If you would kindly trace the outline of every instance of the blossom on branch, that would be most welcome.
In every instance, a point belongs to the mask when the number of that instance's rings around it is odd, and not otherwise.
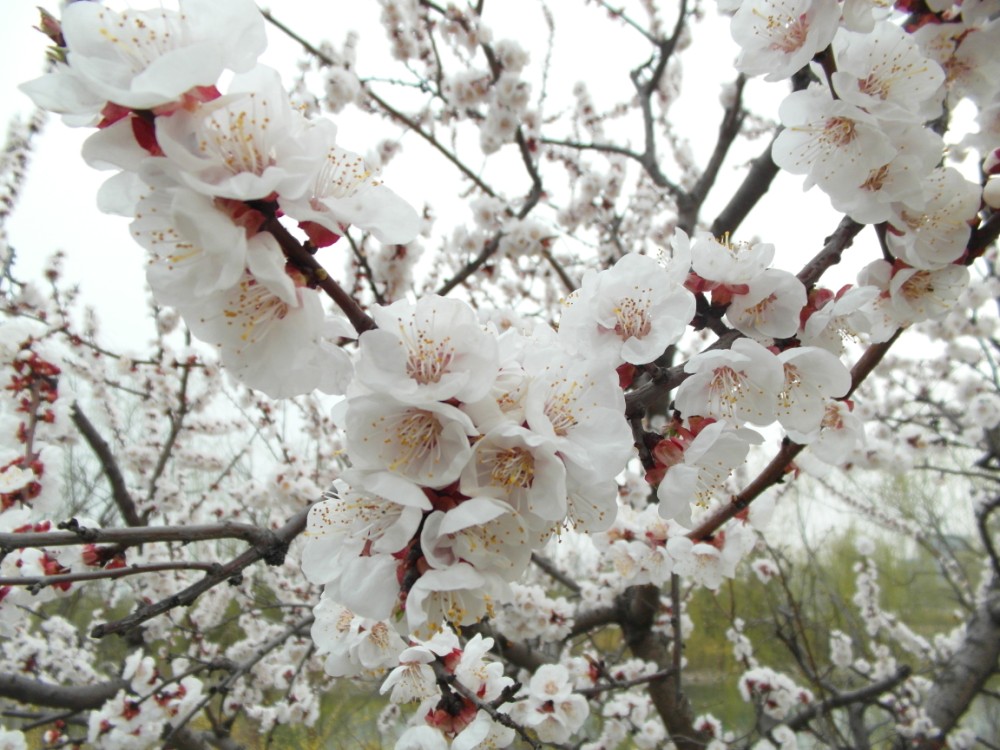
[[[252,68],[267,45],[263,19],[252,0],[229,0],[221,4],[210,0],[179,0],[178,9],[124,10],[119,12],[98,3],[84,2],[67,4],[62,14],[61,31],[66,43],[66,65],[59,64],[55,72],[21,86],[38,105],[55,112],[78,116],[86,124],[109,103],[128,109],[149,110],[177,102],[189,91],[200,86],[213,86],[225,69],[242,74]]]

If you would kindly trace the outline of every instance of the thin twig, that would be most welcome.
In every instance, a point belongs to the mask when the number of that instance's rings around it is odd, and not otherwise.
[[[309,506],[297,513],[277,531],[272,532],[273,542],[265,545],[255,545],[228,563],[219,567],[216,572],[206,574],[204,578],[180,592],[157,602],[139,607],[135,612],[119,620],[96,626],[91,632],[91,637],[100,638],[110,634],[127,632],[137,627],[144,622],[176,607],[190,605],[203,593],[225,581],[237,581],[242,570],[263,558],[269,565],[279,565],[283,562],[289,543],[306,528]]]
[[[539,553],[531,553],[531,560],[534,564],[549,576],[576,594],[582,592],[579,584],[558,568],[551,560]]]
[[[160,563],[144,565],[136,564],[124,567],[85,572],[26,577],[0,577],[0,586],[29,586],[34,594],[46,587],[64,583],[84,582],[98,580],[112,580],[139,574],[177,570],[198,570],[208,572],[214,571],[220,566],[216,563],[190,562],[178,562],[174,563]]]

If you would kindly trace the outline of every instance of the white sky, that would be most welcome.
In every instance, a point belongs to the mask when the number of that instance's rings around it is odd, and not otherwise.
[[[66,276],[82,283],[84,299],[97,306],[106,332],[117,342],[133,342],[140,347],[145,334],[136,342],[135,321],[142,317],[146,295],[142,251],[129,237],[126,219],[98,214],[95,205],[96,190],[107,175],[86,167],[79,155],[80,144],[91,130],[66,128],[57,116],[52,116],[38,144],[20,204],[9,224],[10,241],[18,251],[17,274],[36,279],[46,257],[59,248],[67,251]],[[646,57],[649,47],[633,32],[609,24],[605,12],[581,0],[549,0],[554,11],[573,11],[573,26],[557,27],[555,64],[550,80],[551,100],[567,99],[576,80],[585,80],[598,101],[630,86],[626,70]],[[744,239],[754,234],[777,245],[779,264],[793,271],[814,254],[837,222],[825,196],[817,190],[801,194],[801,178],[781,174],[772,193],[738,234]],[[30,101],[15,88],[18,83],[38,76],[42,69],[47,38],[31,28],[37,21],[36,0],[4,0],[3,22],[0,26],[0,87],[0,121],[5,123],[14,112],[30,113]],[[705,84],[692,87],[693,98],[674,114],[691,131],[703,130],[710,137],[694,147],[703,164],[711,147],[721,111],[718,102],[719,82],[733,77],[727,69],[736,52],[724,23],[717,23],[695,34],[692,55],[684,57],[687,73],[699,75],[703,67]],[[378,64],[377,54],[387,54],[384,36],[376,24],[379,4],[373,1],[335,8],[307,0],[284,0],[274,8],[277,16],[315,43],[327,36],[338,46],[349,28],[361,31],[361,73]],[[540,62],[547,33],[535,0],[486,0],[487,18],[496,38],[515,37]],[[404,151],[385,173],[387,183],[412,203],[435,202],[433,181],[424,166],[408,160],[412,138],[404,140]],[[264,61],[290,77],[299,51],[295,44],[269,27],[270,45]],[[371,147],[364,125],[337,117],[343,147],[363,153]],[[774,110],[788,86],[756,83],[752,101],[767,100]],[[721,190],[711,198],[703,218],[710,220],[730,191]],[[744,173],[728,169],[720,177],[735,188]],[[755,142],[746,157],[756,156],[764,145]],[[43,0],[42,5],[55,13],[59,2]],[[450,230],[451,222],[442,221],[441,230]],[[874,258],[871,249],[863,257]]]

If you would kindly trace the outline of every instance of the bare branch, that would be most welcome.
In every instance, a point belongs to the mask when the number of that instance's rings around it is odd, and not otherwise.
[[[540,553],[532,553],[531,560],[535,565],[556,581],[570,590],[574,593],[579,594],[581,590],[579,584],[558,568],[546,557]]]
[[[188,562],[177,562],[175,563],[161,563],[142,565],[136,564],[124,567],[85,572],[71,573],[32,577],[0,577],[0,586],[28,586],[35,593],[44,588],[62,583],[84,582],[98,580],[114,580],[134,575],[175,570],[199,570],[207,572],[214,572],[220,566],[216,563]]]
[[[840,262],[843,251],[852,245],[854,237],[865,227],[845,216],[841,221],[834,233],[827,237],[824,245],[820,252],[805,265],[796,276],[808,289],[817,283],[827,269]]]
[[[282,563],[289,544],[293,539],[305,529],[309,507],[305,507],[278,530],[273,533],[273,541],[266,545],[255,545],[214,572],[206,574],[204,578],[180,592],[157,602],[140,607],[130,615],[119,620],[99,625],[92,629],[91,637],[100,638],[110,634],[127,632],[137,627],[145,621],[164,613],[176,607],[190,605],[204,592],[227,580],[233,580],[246,567],[262,559],[270,565],[277,565]]]
[[[112,497],[123,519],[128,526],[137,527],[143,523],[120,469],[110,447],[87,417],[78,404],[74,402],[71,408],[71,418],[77,428],[97,457],[101,465],[103,472],[111,487]],[[8,548],[1,540],[0,546]]]
[[[69,686],[58,685],[15,674],[0,674],[0,697],[7,698],[26,704],[78,711],[96,709],[112,698],[121,690],[128,688],[125,680],[117,680],[89,685]]]
[[[221,524],[182,526],[144,526],[129,528],[95,529],[78,525],[75,520],[59,525],[71,530],[56,532],[0,533],[0,551],[6,552],[16,549],[54,547],[93,543],[104,543],[127,547],[153,542],[171,542],[184,543],[220,539],[241,539],[257,546],[267,546],[274,542],[274,532],[268,529],[246,524],[227,522]]]
[[[808,724],[817,717],[838,708],[858,703],[866,703],[892,689],[909,677],[912,671],[908,665],[898,667],[894,674],[857,690],[840,693],[824,700],[814,703],[784,723],[794,731],[801,731],[807,728]]]
[[[701,208],[709,192],[714,185],[729,150],[739,133],[746,115],[742,105],[742,94],[746,79],[741,73],[734,83],[733,99],[725,109],[720,125],[716,143],[708,163],[694,186],[679,203],[678,226],[690,235],[695,229]]]
[[[990,558],[994,576],[1000,578],[1000,556],[999,556],[988,527],[989,517],[1000,505],[1000,497],[996,497],[979,509],[976,514],[977,526],[981,540],[987,553]]]

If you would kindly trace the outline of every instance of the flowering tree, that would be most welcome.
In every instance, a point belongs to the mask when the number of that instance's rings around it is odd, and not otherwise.
[[[531,6],[549,34],[538,50],[492,34],[488,3],[443,6],[429,0],[379,0],[392,60],[366,71],[363,38],[323,43],[244,0],[182,0],[176,9],[135,10],[75,1],[40,24],[53,43],[49,72],[21,87],[39,107],[93,131],[82,151],[90,165],[113,172],[96,197],[101,210],[127,215],[155,300],[150,351],[133,357],[106,348],[53,261],[44,287],[21,282],[4,244],[3,454],[0,458],[0,695],[27,706],[8,712],[0,742],[17,749],[33,729],[47,746],[233,748],[243,718],[266,732],[320,720],[323,696],[353,678],[387,696],[377,729],[395,748],[558,747],[794,748],[807,739],[826,747],[970,747],[989,738],[961,720],[996,670],[1000,639],[1000,569],[991,524],[1000,456],[994,263],[1000,162],[998,1],[719,0],[718,6],[582,3],[570,13],[601,13],[641,61],[619,71],[619,101],[598,102],[584,83],[556,92],[561,30],[573,22],[543,3]],[[962,608],[954,628],[925,638],[880,605],[877,565],[862,543],[849,627],[809,626],[798,613],[783,638],[798,667],[790,672],[761,662],[744,621],[733,615],[729,635],[750,720],[730,727],[690,703],[685,680],[690,597],[751,570],[800,610],[780,554],[764,554],[759,532],[800,470],[821,477],[858,514],[921,544],[947,538],[856,499],[829,472],[842,467],[959,473],[978,501],[975,570],[933,547]],[[734,238],[782,169],[819,188],[842,218],[807,261],[779,269],[769,238]],[[701,29],[728,24],[736,68],[722,88],[715,138],[684,132],[685,62]],[[259,64],[268,25],[300,43],[305,57],[290,92],[276,71]],[[13,129],[3,163],[5,219],[16,200],[38,118]],[[378,177],[411,166],[427,175],[423,206],[413,207]],[[381,138],[365,157],[340,146],[336,124],[361,119]],[[774,122],[744,97],[760,77],[786,92]],[[935,355],[893,361],[882,380],[869,377],[899,340]],[[971,102],[978,130],[964,126],[959,105]],[[825,280],[853,264],[848,285]]]

